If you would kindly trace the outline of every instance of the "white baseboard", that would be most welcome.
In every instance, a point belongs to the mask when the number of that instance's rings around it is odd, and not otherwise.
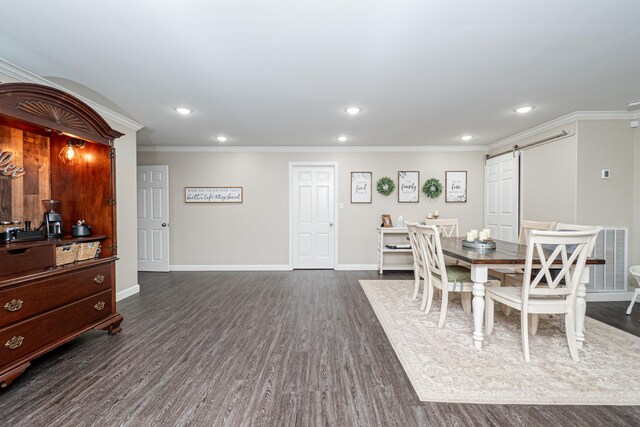
[[[170,265],[170,271],[289,271],[293,269],[288,265]]]
[[[130,287],[124,290],[120,291],[116,293],[116,301],[120,301],[131,296],[136,294],[140,292],[140,287],[137,283],[136,285]]]
[[[631,301],[633,296],[633,292],[588,292],[586,296],[586,301],[602,302],[607,301]]]
[[[374,271],[378,269],[376,264],[339,264],[336,269],[337,270],[366,271]]]

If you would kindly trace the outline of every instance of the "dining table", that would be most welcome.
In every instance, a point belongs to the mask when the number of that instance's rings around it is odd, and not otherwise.
[[[441,238],[442,250],[443,254],[469,266],[473,283],[473,297],[472,304],[474,328],[473,333],[474,348],[481,350],[484,337],[485,287],[489,278],[489,269],[509,267],[514,268],[525,267],[526,260],[527,246],[507,241],[495,240],[496,245],[495,249],[480,249],[463,246],[463,238],[455,237]],[[585,341],[584,322],[586,310],[586,287],[589,281],[589,266],[604,264],[606,260],[588,257],[580,278],[575,301],[575,325],[576,331],[575,335],[578,349],[582,349]],[[534,253],[532,266],[541,265],[536,262],[539,257]],[[562,260],[556,260],[556,263],[560,264]]]

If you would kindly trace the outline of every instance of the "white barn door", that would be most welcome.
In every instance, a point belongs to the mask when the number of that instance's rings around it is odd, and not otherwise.
[[[485,202],[484,227],[491,230],[491,236],[497,239],[518,242],[519,218],[519,152],[514,152],[488,159],[485,163]]]
[[[313,165],[291,165],[291,207],[290,211],[291,219],[291,260],[293,268],[308,269],[333,269],[335,265],[335,215],[335,166]]]
[[[169,272],[169,219],[168,196],[168,166],[137,166],[137,205],[138,227],[138,270],[143,271]]]

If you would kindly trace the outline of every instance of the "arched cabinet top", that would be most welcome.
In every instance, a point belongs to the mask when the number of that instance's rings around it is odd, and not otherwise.
[[[44,85],[28,83],[6,83],[0,85],[0,114],[66,134],[83,139],[103,144],[112,145],[114,139],[125,135],[113,129],[109,125],[98,113],[81,100],[61,90]]]

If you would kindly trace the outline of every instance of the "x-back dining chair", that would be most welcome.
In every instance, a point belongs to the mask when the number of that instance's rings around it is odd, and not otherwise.
[[[424,272],[425,270],[424,261],[422,257],[422,252],[420,248],[420,242],[417,236],[418,231],[417,228],[418,223],[406,223],[413,256],[414,264],[413,262],[415,282],[414,290],[412,300],[415,300],[419,291],[421,278],[425,280]],[[424,283],[423,293],[428,292],[428,287],[426,281]]]
[[[494,317],[494,302],[497,301],[521,312],[521,331],[523,352],[526,362],[530,361],[529,352],[528,331],[529,314],[564,314],[566,334],[572,360],[579,361],[575,336],[575,300],[580,277],[597,235],[602,227],[596,227],[582,231],[532,231],[527,249],[525,270],[521,287],[488,287],[485,296],[485,335],[490,335],[493,329]],[[532,267],[534,260],[534,253],[538,255],[540,267],[532,278]]]
[[[425,267],[425,285],[428,289],[423,296],[423,305],[425,295],[427,299],[425,307],[427,314],[430,310],[435,287],[441,291],[442,298],[440,315],[438,323],[439,329],[443,326],[447,312],[449,292],[461,292],[463,310],[467,313],[471,312],[471,294],[473,287],[469,268],[458,265],[445,265],[439,231],[436,225],[417,225],[417,235]],[[490,281],[492,285],[497,281]]]
[[[435,219],[425,218],[425,225],[435,225],[438,229],[442,237],[458,237],[459,233],[459,221],[457,218],[451,219]]]

